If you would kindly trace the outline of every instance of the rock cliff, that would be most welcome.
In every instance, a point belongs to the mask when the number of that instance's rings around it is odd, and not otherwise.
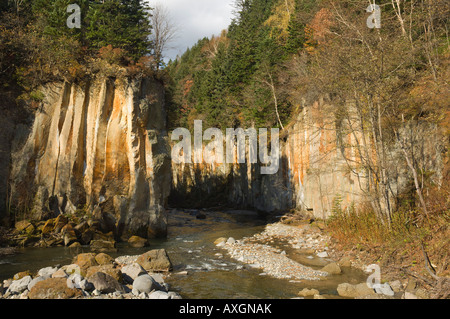
[[[12,156],[11,183],[11,200],[18,209],[32,216],[22,216],[38,220],[46,219],[62,213],[75,214],[79,212],[97,212],[112,223],[117,236],[138,235],[144,237],[165,236],[167,224],[165,208],[170,188],[170,151],[167,139],[163,85],[153,79],[130,80],[98,77],[85,84],[65,83],[53,83],[42,88],[45,98],[36,114],[32,127],[19,126],[16,131]]]
[[[247,161],[243,164],[180,164],[172,163],[172,179],[173,189],[168,202],[172,205],[202,208],[220,205],[251,209],[272,213],[283,212],[293,209],[301,210],[315,217],[328,218],[336,208],[344,210],[355,205],[371,204],[371,194],[367,189],[368,175],[358,155],[361,139],[357,139],[359,132],[350,134],[348,129],[335,118],[331,118],[328,109],[334,105],[327,99],[321,99],[304,105],[281,135],[279,171],[271,175],[262,175],[260,164],[249,164],[247,151]],[[414,152],[422,154],[422,162],[425,170],[434,172],[433,178],[437,184],[442,183],[442,143],[435,128],[418,123],[414,135],[421,137],[414,146]],[[387,151],[385,166],[389,180],[390,192],[389,202],[394,206],[399,195],[415,191],[411,184],[412,178],[399,144],[392,140]],[[412,128],[400,127],[398,132],[411,133]],[[424,132],[435,132],[428,135]],[[347,106],[351,111],[351,103]]]

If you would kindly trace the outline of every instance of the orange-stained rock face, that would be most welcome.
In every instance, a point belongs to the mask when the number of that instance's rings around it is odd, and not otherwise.
[[[45,88],[46,97],[42,110],[36,113],[34,124],[24,142],[13,155],[13,165],[11,177],[14,200],[18,203],[31,199],[34,203],[33,212],[35,219],[57,214],[61,211],[69,213],[86,206],[91,210],[98,205],[116,218],[117,229],[125,236],[136,234],[144,237],[164,234],[166,230],[165,204],[170,186],[170,155],[167,144],[163,86],[155,80],[149,79],[132,81],[105,79],[97,79],[83,86],[67,83],[51,85]]]
[[[355,175],[350,173],[349,162],[356,171],[359,165],[352,135],[346,135],[340,145],[338,139],[335,119],[329,117],[328,108],[333,107],[320,100],[303,108],[283,134],[286,138],[280,144],[281,157],[278,173],[271,175],[261,175],[259,164],[249,164],[248,155],[246,164],[180,164],[172,163],[173,190],[170,198],[171,204],[182,201],[185,206],[202,205],[208,207],[220,203],[243,208],[252,208],[267,212],[282,212],[294,208],[304,210],[317,217],[326,218],[332,213],[334,203],[338,198],[343,210],[354,202],[359,203],[365,200],[363,193]]]

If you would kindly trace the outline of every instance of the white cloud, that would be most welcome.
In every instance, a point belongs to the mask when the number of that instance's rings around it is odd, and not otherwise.
[[[169,58],[175,58],[177,54],[181,55],[188,47],[192,47],[198,40],[202,38],[220,34],[221,31],[229,26],[232,18],[233,4],[236,0],[148,0],[150,6],[159,3],[166,7],[175,23],[178,27],[178,32],[177,37],[172,44],[173,48],[164,54]]]

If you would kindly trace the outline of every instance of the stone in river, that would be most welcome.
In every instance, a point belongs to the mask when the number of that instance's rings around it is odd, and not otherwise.
[[[136,262],[143,268],[147,271],[164,272],[170,271],[172,268],[172,264],[165,250],[163,249],[159,249],[153,250],[147,252],[143,254],[138,257]]]
[[[298,295],[302,297],[312,296],[319,295],[319,291],[316,289],[311,289],[305,288],[299,292]]]
[[[328,264],[324,267],[321,270],[330,274],[341,274],[341,269],[338,264],[333,262],[333,263]]]
[[[14,280],[11,284],[8,289],[9,292],[15,294],[19,294],[21,293],[28,288],[29,283],[32,281],[32,277],[30,276],[26,276],[18,280]]]
[[[372,289],[368,287],[366,283],[362,283],[355,285],[354,285],[347,283],[338,284],[337,291],[340,296],[346,297],[355,298],[371,295],[375,295],[375,291]]]
[[[112,293],[116,291],[123,292],[124,292],[124,290],[122,286],[116,279],[109,275],[102,272],[98,272],[89,277],[89,281],[93,284],[95,289],[103,293]]]
[[[320,252],[316,254],[317,256],[321,258],[325,258],[328,257],[328,253],[326,252]]]
[[[137,236],[133,236],[129,238],[128,243],[131,247],[137,248],[141,248],[147,246],[148,244],[148,243],[147,239]]]
[[[67,287],[67,278],[50,278],[45,280],[37,282],[32,288],[27,296],[31,299],[69,299],[83,296],[81,290],[76,289]]]
[[[214,241],[214,244],[219,247],[223,246],[226,243],[227,239],[228,238],[222,237],[219,238]]]
[[[145,293],[149,293],[153,290],[157,289],[159,286],[157,282],[153,279],[153,277],[147,274],[146,274],[139,276],[134,280],[133,285],[133,291],[138,294]]]
[[[131,263],[133,264],[124,265],[126,266],[122,267],[121,271],[123,275],[123,280],[124,278],[125,282],[132,283],[139,276],[143,274],[146,274],[146,272],[140,265],[136,263]]]
[[[114,259],[112,257],[107,254],[104,253],[100,253],[95,256],[96,263],[97,262],[99,265],[114,264]]]
[[[59,269],[56,267],[46,267],[44,268],[43,268],[38,271],[38,275],[43,277],[45,278],[49,278]]]

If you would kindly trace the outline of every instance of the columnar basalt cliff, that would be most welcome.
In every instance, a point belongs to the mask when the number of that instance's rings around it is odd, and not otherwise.
[[[333,210],[340,209],[344,210],[363,205],[373,205],[375,200],[383,203],[379,198],[375,198],[368,182],[371,173],[360,158],[360,150],[363,137],[358,130],[350,131],[348,122],[334,118],[327,110],[334,105],[328,100],[323,98],[305,105],[281,134],[279,171],[275,174],[262,176],[260,164],[249,164],[248,157],[245,164],[172,164],[173,189],[168,203],[187,206],[206,207],[220,205],[259,210],[263,212],[274,213],[285,212],[291,209],[300,210],[319,218],[326,218],[333,214]],[[386,152],[385,170],[389,179],[389,205],[395,208],[397,197],[407,192],[413,192],[411,171],[407,168],[401,145],[393,141]],[[435,172],[433,178],[437,184],[442,183],[442,161],[441,154],[442,142],[439,138],[439,134],[424,134],[437,129],[428,125],[419,123],[415,129],[420,139],[414,146],[414,152],[422,154],[423,169]],[[412,132],[412,128],[404,127],[399,129],[400,134],[404,135]],[[352,113],[352,105],[348,102],[347,109]],[[352,117],[354,127],[358,121]]]
[[[124,237],[135,235],[150,237],[165,235],[167,224],[165,208],[170,188],[170,151],[167,139],[163,84],[154,79],[119,79],[100,77],[84,84],[64,83],[54,83],[43,88],[45,99],[37,112],[31,130],[24,127],[17,129],[15,147],[12,157],[13,165],[10,178],[12,203],[30,215],[26,217],[38,220],[46,219],[62,213],[73,214],[80,210],[101,214],[112,223],[116,235]]]

